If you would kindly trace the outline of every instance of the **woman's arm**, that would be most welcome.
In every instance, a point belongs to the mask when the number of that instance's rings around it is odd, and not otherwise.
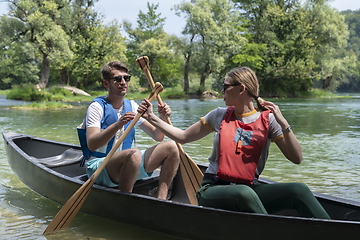
[[[183,130],[168,124],[155,115],[152,110],[152,104],[146,99],[139,105],[138,112],[143,113],[143,117],[151,124],[158,129],[164,134],[173,140],[179,143],[183,144],[201,139],[207,135],[211,132],[206,126],[199,121],[195,123],[185,130]]]
[[[284,138],[281,139],[275,142],[286,158],[290,160],[292,162],[296,164],[300,164],[302,161],[302,150],[300,144],[292,131],[288,132],[284,132]]]
[[[141,129],[156,141],[160,141],[159,142],[163,141],[164,137],[164,135],[162,131],[152,125],[147,121],[145,120],[140,126]],[[159,103],[158,108],[158,112],[161,120],[166,121],[166,118],[170,117],[170,116],[172,112],[170,108],[166,103],[162,103],[161,106]]]
[[[291,161],[296,164],[300,164],[302,161],[302,151],[301,146],[295,135],[292,130],[288,131],[289,126],[290,126],[287,121],[283,116],[278,106],[271,102],[265,101],[261,104],[261,105],[265,107],[271,111],[273,113],[276,120],[279,124],[283,130],[284,138],[281,139],[275,142],[284,155],[285,157]]]

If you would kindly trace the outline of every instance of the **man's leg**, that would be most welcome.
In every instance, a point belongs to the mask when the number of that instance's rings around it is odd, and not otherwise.
[[[157,168],[161,166],[161,169],[159,181],[158,193],[157,197],[161,199],[166,199],[170,185],[177,171],[179,165],[180,159],[178,148],[174,141],[167,141],[154,146],[146,150],[145,155],[144,161],[144,165],[145,171],[149,173],[153,171]]]
[[[111,180],[115,183],[119,183],[119,190],[126,192],[132,192],[134,184],[135,184],[139,169],[139,167],[142,161],[142,155],[139,149],[127,149],[114,154],[106,166],[107,171]]]

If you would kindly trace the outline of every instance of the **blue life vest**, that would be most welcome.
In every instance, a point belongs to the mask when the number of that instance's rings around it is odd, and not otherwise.
[[[100,158],[101,157],[105,157],[109,153],[113,146],[115,138],[115,136],[108,142],[105,153],[102,152],[92,151],[88,148],[86,138],[86,134],[85,119],[81,127],[77,127],[78,136],[83,154],[83,158],[81,162],[80,161],[80,166],[83,167],[86,161],[92,156]],[[103,107],[104,113],[103,117],[101,121],[101,129],[105,129],[109,126],[114,123],[118,120],[118,116],[115,110],[110,103],[106,100],[105,96],[101,96],[92,100],[99,103]],[[122,143],[122,150],[131,148],[133,142],[135,138],[135,130],[133,127]],[[131,101],[125,98],[121,115],[127,112],[132,111]],[[124,126],[124,131],[128,127],[131,121]]]

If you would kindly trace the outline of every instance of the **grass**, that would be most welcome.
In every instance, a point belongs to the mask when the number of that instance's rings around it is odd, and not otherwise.
[[[299,97],[305,98],[303,97],[310,98],[351,98],[351,96],[340,96],[328,91],[321,89],[314,88],[309,91],[305,92],[301,92],[299,95]]]
[[[27,105],[15,106],[11,108],[20,109],[32,109],[43,110],[47,109],[58,110],[62,109],[75,108],[74,106],[61,102],[42,102],[38,103],[32,103]]]

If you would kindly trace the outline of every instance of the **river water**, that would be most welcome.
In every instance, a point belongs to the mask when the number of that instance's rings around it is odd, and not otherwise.
[[[283,114],[291,125],[303,148],[303,161],[300,165],[296,165],[286,160],[274,144],[272,144],[268,162],[264,171],[262,177],[281,182],[302,182],[307,184],[311,190],[339,197],[360,201],[360,93],[351,98],[293,99],[279,99],[271,100],[279,105]],[[0,147],[0,239],[133,239],[177,239],[160,233],[150,231],[89,215],[80,212],[72,222],[68,229],[59,233],[44,237],[42,233],[61,206],[39,195],[28,188],[14,175],[8,163],[3,141],[1,137]],[[28,104],[20,101],[7,100],[4,96],[0,96],[0,131],[10,131],[32,135],[53,140],[78,144],[75,128],[81,121],[86,111],[86,103],[76,103],[85,107],[83,108],[60,110],[26,110],[12,109],[10,106]],[[174,126],[184,128],[195,122],[209,111],[224,104],[222,99],[206,100],[167,100],[173,111],[171,118]],[[206,163],[212,148],[212,134],[194,143],[185,144],[184,149],[194,161]],[[145,134],[137,130],[136,147],[143,148],[156,143],[147,138]]]

